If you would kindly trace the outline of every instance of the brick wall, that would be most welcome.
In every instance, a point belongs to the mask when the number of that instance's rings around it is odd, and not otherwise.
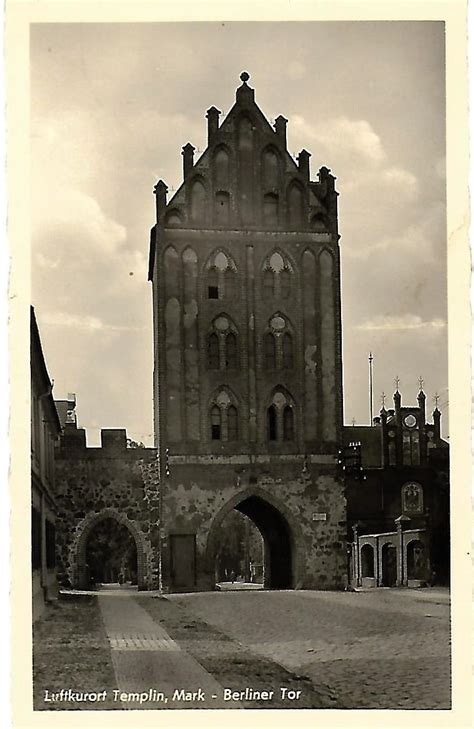
[[[85,436],[81,445],[77,445],[79,431],[64,437],[56,458],[56,487],[58,510],[56,524],[56,533],[58,576],[60,583],[81,587],[87,587],[86,550],[88,536],[97,524],[105,518],[113,518],[128,528],[134,537],[137,547],[138,589],[148,589],[157,586],[158,557],[156,547],[158,543],[158,498],[153,474],[150,470],[156,462],[156,453],[155,449],[127,448],[125,431],[103,431],[103,448],[85,448]]]

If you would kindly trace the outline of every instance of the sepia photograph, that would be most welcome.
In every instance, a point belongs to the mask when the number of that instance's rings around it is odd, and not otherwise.
[[[22,546],[31,556],[32,712],[79,712],[213,709],[452,710],[451,533],[450,392],[448,377],[448,278],[446,78],[446,23],[442,20],[281,21],[125,22],[32,22],[29,26],[29,177],[23,194],[29,197],[29,311],[31,414],[31,540]]]

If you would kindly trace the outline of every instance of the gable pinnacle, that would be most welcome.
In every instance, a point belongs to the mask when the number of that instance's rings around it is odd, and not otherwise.
[[[236,93],[236,100],[240,102],[245,106],[249,106],[254,101],[254,97],[255,93],[254,89],[247,85],[247,81],[250,79],[250,75],[245,71],[241,73],[240,78],[242,82],[241,86],[237,88]]]

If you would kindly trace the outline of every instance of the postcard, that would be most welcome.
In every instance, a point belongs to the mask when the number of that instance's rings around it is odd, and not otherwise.
[[[187,726],[294,722],[300,726],[469,726],[469,650],[469,578],[469,278],[465,5],[461,3],[301,3],[292,5],[117,3],[9,3],[7,7],[7,93],[11,365],[12,702],[14,727]]]

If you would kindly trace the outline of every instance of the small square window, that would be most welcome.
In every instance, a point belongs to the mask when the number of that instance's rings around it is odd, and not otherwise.
[[[218,287],[216,286],[208,286],[208,299],[218,299]]]

